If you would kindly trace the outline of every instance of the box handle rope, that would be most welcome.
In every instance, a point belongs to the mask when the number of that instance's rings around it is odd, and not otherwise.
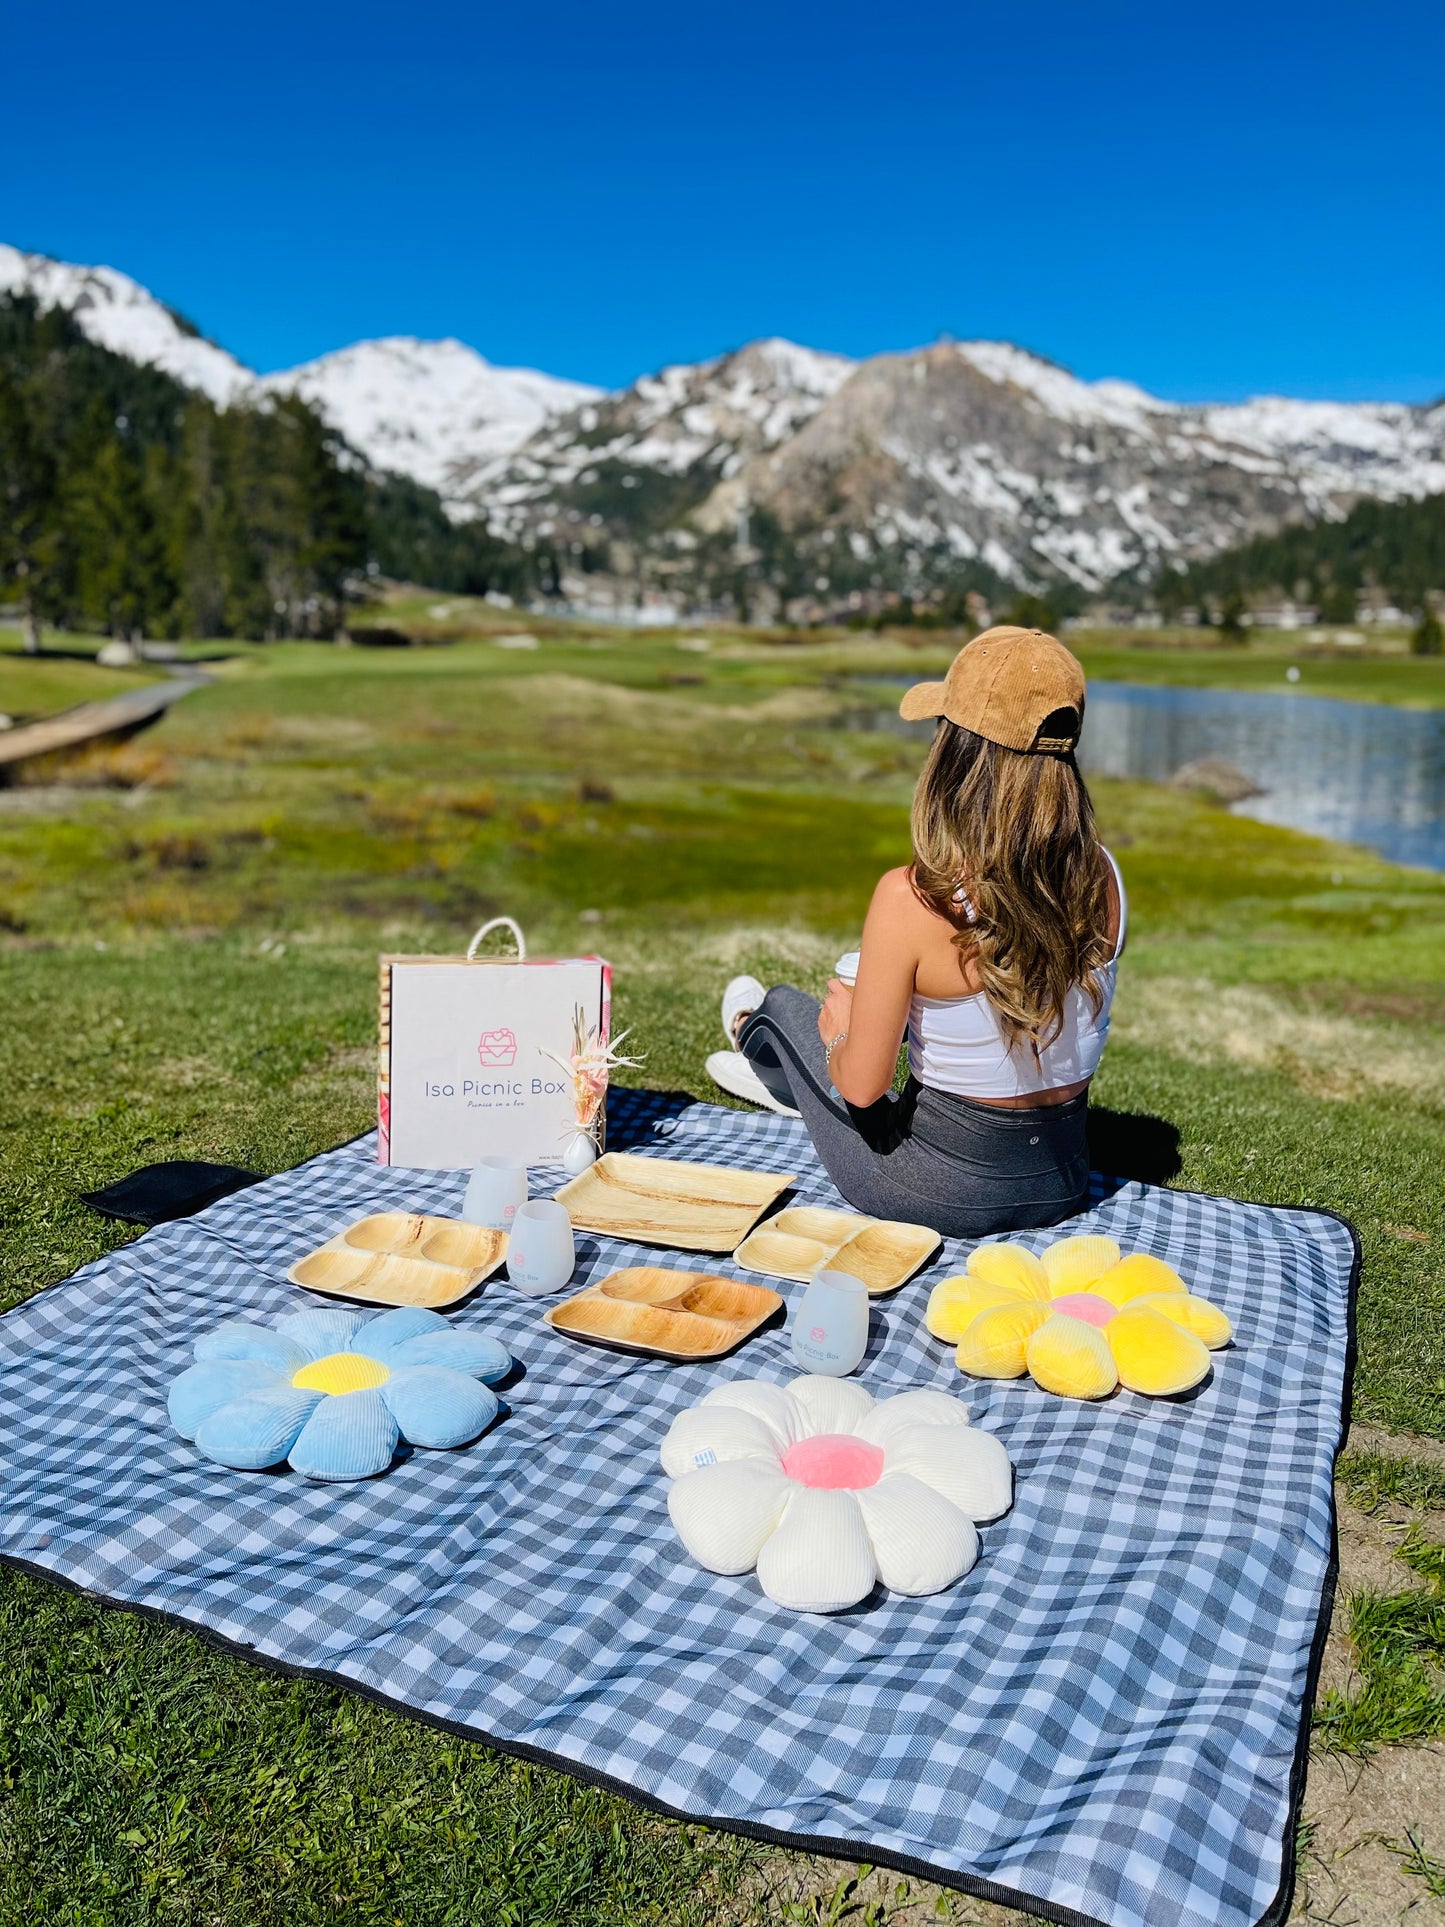
[[[517,947],[517,962],[525,961],[527,955],[525,938],[519,924],[510,916],[498,916],[489,920],[480,927],[473,937],[466,953],[467,961],[475,960],[476,953],[483,940],[495,929],[504,927],[511,932]]]

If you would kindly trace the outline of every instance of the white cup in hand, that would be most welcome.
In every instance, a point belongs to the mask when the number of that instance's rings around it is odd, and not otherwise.
[[[861,953],[856,950],[844,954],[835,964],[834,975],[849,988],[855,988]]]

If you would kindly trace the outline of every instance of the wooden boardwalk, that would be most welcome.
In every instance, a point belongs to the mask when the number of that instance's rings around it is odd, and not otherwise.
[[[0,784],[5,781],[8,768],[42,756],[80,747],[95,740],[132,733],[160,715],[173,703],[210,680],[202,675],[172,677],[105,699],[83,703],[52,716],[0,733]]]

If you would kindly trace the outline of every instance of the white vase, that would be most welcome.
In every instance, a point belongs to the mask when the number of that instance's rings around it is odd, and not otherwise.
[[[568,1139],[564,1145],[560,1161],[570,1176],[576,1177],[589,1168],[597,1159],[599,1149],[593,1137],[585,1131],[577,1130]]]

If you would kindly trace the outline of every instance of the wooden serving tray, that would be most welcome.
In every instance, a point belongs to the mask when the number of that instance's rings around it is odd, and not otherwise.
[[[746,1268],[806,1283],[820,1266],[845,1271],[863,1280],[871,1296],[883,1295],[903,1285],[938,1248],[942,1239],[932,1228],[900,1221],[884,1221],[814,1206],[798,1206],[783,1211],[756,1228],[736,1249],[735,1259]]]
[[[507,1233],[439,1217],[389,1211],[363,1218],[291,1266],[286,1276],[293,1283],[307,1289],[371,1303],[435,1308],[456,1302],[497,1269],[507,1253]]]
[[[730,1253],[777,1197],[794,1182],[792,1173],[784,1176],[609,1152],[554,1194],[566,1206],[574,1228],[624,1239],[707,1252]]]
[[[573,1338],[619,1350],[685,1361],[712,1359],[729,1352],[771,1318],[784,1304],[779,1294],[769,1289],[709,1273],[654,1267],[634,1267],[617,1271],[580,1294],[546,1311],[543,1322]]]

